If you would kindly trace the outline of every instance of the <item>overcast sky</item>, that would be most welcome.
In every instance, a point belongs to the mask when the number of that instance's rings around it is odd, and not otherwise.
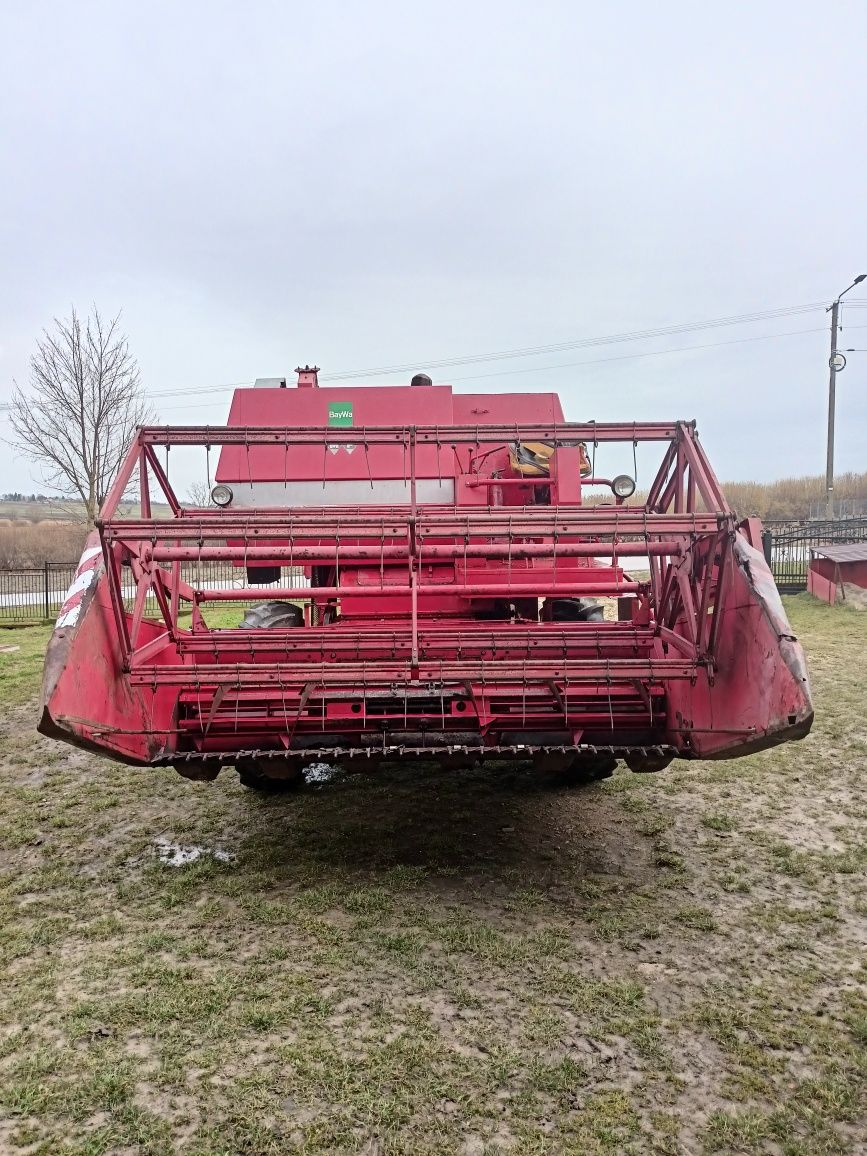
[[[311,2],[0,2],[0,404],[26,376],[34,339],[53,316],[96,302],[107,314],[120,310],[148,392],[177,391],[157,405],[161,420],[174,423],[224,421],[231,393],[185,396],[190,389],[289,373],[298,362],[317,361],[325,372],[513,349],[829,300],[867,267],[867,3],[684,3],[464,0],[460,3]],[[828,319],[819,308],[806,315],[566,353],[456,367],[433,375],[464,390],[559,390],[571,420],[695,417],[718,473],[728,480],[823,472],[827,389]],[[867,469],[867,352],[855,352],[838,380],[838,469]],[[39,488],[37,471],[8,451],[0,455],[0,490]],[[867,307],[844,312],[843,345],[866,349]],[[645,357],[625,356],[721,342],[732,344]],[[11,430],[0,412],[0,437]]]

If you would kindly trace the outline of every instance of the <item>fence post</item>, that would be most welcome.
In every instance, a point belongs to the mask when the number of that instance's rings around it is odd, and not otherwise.
[[[49,612],[49,564],[47,560],[44,563],[44,616],[46,620],[50,617]]]
[[[772,566],[773,536],[770,530],[766,529],[762,531],[762,543],[764,555],[769,568]]]

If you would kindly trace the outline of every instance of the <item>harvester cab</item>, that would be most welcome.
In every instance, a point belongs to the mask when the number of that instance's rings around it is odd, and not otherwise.
[[[754,520],[737,524],[690,422],[568,423],[555,393],[460,394],[420,373],[405,386],[321,387],[317,367],[303,367],[294,388],[278,377],[235,391],[227,427],[150,427],[139,430],[89,543],[47,653],[41,731],[130,763],[173,766],[187,777],[213,779],[225,764],[237,767],[245,783],[266,789],[300,780],[305,766],[320,759],[352,769],[371,769],[384,759],[438,758],[454,766],[483,759],[521,759],[578,782],[609,775],[620,758],[634,771],[660,770],[674,758],[732,758],[807,734],[813,715],[805,663],[760,548],[760,525]],[[180,445],[218,454],[207,506],[184,504],[169,478],[168,449]],[[629,474],[605,477],[597,468],[614,444],[655,446],[658,460],[643,502]],[[122,514],[121,501],[136,474],[141,508],[135,517]]]

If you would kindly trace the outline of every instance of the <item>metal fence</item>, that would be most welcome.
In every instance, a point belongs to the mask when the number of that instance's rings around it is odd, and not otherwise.
[[[62,563],[44,562],[42,566],[8,569],[0,569],[0,623],[7,621],[26,621],[51,619],[57,616],[68,589],[74,578],[78,563]]]
[[[46,563],[39,567],[0,569],[0,623],[36,622],[56,619],[76,572],[79,563]],[[191,563],[181,565],[181,578],[196,588],[204,590],[212,589],[241,588],[247,584],[245,570],[230,563]],[[265,592],[269,588],[287,585],[302,586],[308,582],[301,568],[283,568],[279,581],[259,587]],[[127,609],[131,609],[137,587],[130,577],[122,586]],[[156,599],[150,594],[145,605],[145,614],[158,614]],[[237,607],[242,610],[244,604],[236,603]]]
[[[835,518],[867,517],[867,498],[855,498],[853,499],[841,499],[833,501],[833,511]],[[809,519],[823,520],[827,518],[827,501],[823,499],[818,501],[811,501]]]
[[[806,589],[806,580],[811,548],[836,543],[867,541],[867,515],[848,518],[836,518],[832,520],[769,520],[764,525],[764,550],[779,590],[783,593],[796,593]]]

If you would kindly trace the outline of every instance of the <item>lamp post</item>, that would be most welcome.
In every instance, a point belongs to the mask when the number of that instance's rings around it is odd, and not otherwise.
[[[826,514],[829,519],[833,517],[834,440],[835,412],[835,396],[836,374],[845,367],[846,359],[837,349],[837,339],[840,302],[844,295],[867,278],[867,274],[859,274],[853,281],[833,302],[829,309],[831,313],[831,351],[829,359],[829,395],[827,439],[826,490]]]

